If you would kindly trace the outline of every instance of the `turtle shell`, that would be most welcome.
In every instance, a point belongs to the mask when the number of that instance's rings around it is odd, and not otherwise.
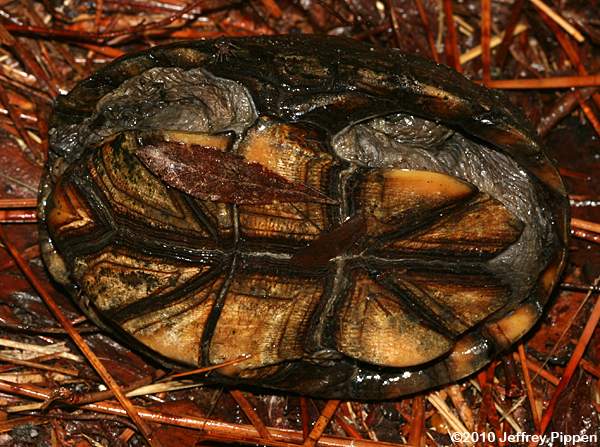
[[[165,364],[203,366],[238,360],[207,377],[217,383],[249,384],[329,398],[388,399],[459,379],[477,370],[527,332],[538,319],[562,269],[566,250],[568,205],[560,176],[521,117],[500,94],[476,85],[450,69],[419,58],[341,38],[310,36],[281,36],[192,41],[157,47],[115,60],[57,100],[50,128],[51,154],[41,188],[42,250],[49,271],[66,286],[93,321]]]

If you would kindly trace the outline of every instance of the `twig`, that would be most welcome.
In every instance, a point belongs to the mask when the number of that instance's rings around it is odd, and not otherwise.
[[[566,290],[571,290],[571,291],[587,293],[590,290],[594,292],[600,292],[600,287],[599,287],[592,285],[580,284],[568,283],[564,282],[560,284],[560,287]]]
[[[323,435],[324,431],[337,410],[340,403],[340,400],[329,400],[322,411],[318,419],[303,444],[303,447],[314,447],[320,440]]]
[[[447,63],[457,71],[462,73],[462,68],[460,60],[460,55],[455,25],[454,22],[453,13],[452,0],[443,0],[444,12],[447,31],[447,37],[445,40],[445,51]]]
[[[560,121],[570,114],[576,108],[579,103],[580,99],[585,101],[592,95],[598,91],[598,87],[589,87],[578,90],[579,97],[572,91],[565,93],[556,101],[545,115],[541,118],[537,128],[538,135],[544,136],[548,134]]]
[[[64,368],[56,366],[49,366],[41,363],[11,358],[0,355],[0,361],[15,364],[13,365],[24,366],[41,370],[49,371],[72,376],[79,377],[79,371],[75,369]]]
[[[579,74],[582,76],[588,75],[588,72],[581,61],[581,58],[577,49],[570,40],[549,16],[540,12],[540,16],[544,22],[554,33],[561,46],[571,62],[576,68]],[[594,123],[598,121],[593,112],[582,103],[580,96],[576,94],[577,99],[590,122]],[[600,94],[596,93],[592,96],[597,106],[600,107]],[[600,129],[596,129],[596,130],[600,137]]]
[[[392,0],[387,0],[387,9],[389,9],[392,26],[393,29],[397,48],[401,47],[401,37],[398,20],[397,18],[395,9]]]
[[[241,391],[237,390],[230,390],[230,394],[238,404],[248,419],[251,423],[256,429],[260,436],[265,439],[271,440],[272,438],[268,430],[261,419],[252,407]]]
[[[25,324],[17,324],[2,322],[0,322],[0,328],[8,331],[17,332],[25,332],[31,334],[41,334],[64,335],[67,333],[63,328],[57,327],[38,327]],[[98,332],[99,329],[96,327],[87,327],[81,328],[81,327],[77,329],[80,332]],[[0,264],[0,270],[4,269]],[[55,354],[48,354],[51,355]]]
[[[497,411],[501,416],[504,421],[505,419],[515,432],[523,432],[523,429],[509,413],[519,406],[514,406],[508,411],[504,410],[501,405],[497,402],[494,397],[493,403],[494,401],[494,406]],[[472,383],[475,388],[481,393],[481,389],[478,383],[474,379],[469,382]]]
[[[31,260],[36,258],[40,256],[40,245],[37,243],[33,245],[24,249],[22,253],[23,257],[27,260]],[[4,263],[0,263],[0,271],[6,270],[6,269],[10,268],[15,265],[13,258],[7,258]],[[55,329],[62,331],[64,334],[64,330],[61,328],[57,328]],[[29,330],[33,330],[32,328],[28,328]]]
[[[536,429],[539,430],[540,428],[540,419],[537,407],[537,401],[534,394],[530,379],[525,350],[522,343],[519,343],[518,347],[518,351],[519,359],[521,364],[523,377],[530,406],[532,416]]]
[[[50,93],[53,97],[57,96],[59,91],[58,87],[52,83],[44,70],[37,61],[33,54],[17,39],[15,38],[10,46],[14,48],[14,54],[20,59],[24,66],[28,68],[35,76],[39,80],[43,81],[46,85]],[[11,24],[5,24],[7,25],[0,24],[0,29],[3,29],[2,33],[7,33]]]
[[[593,222],[576,218],[571,218],[571,226],[577,228],[593,232],[598,233],[600,234],[600,223]]]
[[[340,425],[342,429],[346,434],[346,435],[351,437],[355,439],[363,439],[363,436],[359,433],[357,429],[346,421],[345,417],[339,415],[339,412],[334,415],[334,419],[336,423]]]
[[[543,365],[538,362],[534,359],[529,356],[527,358],[527,368],[536,375],[531,379],[532,383],[538,376],[542,378],[554,386],[558,385],[559,381],[558,377],[546,370]],[[516,361],[520,361],[519,360],[518,354],[515,354]]]
[[[481,57],[482,61],[482,75],[483,83],[486,84],[491,80],[491,58],[490,49],[491,27],[491,0],[481,0],[481,43],[482,53]]]
[[[581,359],[581,366],[584,370],[592,375],[597,379],[600,379],[600,367],[597,366],[593,363],[585,359]]]
[[[302,429],[303,439],[307,439],[309,432],[309,415],[308,402],[306,397],[302,396],[300,398],[300,413]]]
[[[275,441],[263,440],[257,436],[255,428],[248,424],[235,424],[197,417],[189,416],[170,416],[142,408],[136,407],[140,417],[147,421],[157,423],[193,429],[202,431],[205,438],[220,441],[236,442],[246,444],[261,444],[278,447],[282,446],[281,442],[297,444],[301,444],[303,440],[302,432],[294,430],[269,427],[269,430]],[[350,439],[324,435],[319,438],[319,446],[324,447],[398,447],[403,445],[378,441]],[[20,395],[39,400],[46,400],[52,396],[52,392],[42,388],[29,385],[18,385],[0,380],[0,391],[7,393]],[[115,402],[102,402],[83,405],[80,409],[95,411],[102,413],[125,416],[127,412]]]
[[[33,223],[37,222],[37,214],[35,210],[0,210],[0,223]]]
[[[512,38],[517,34],[516,31],[525,1],[526,0],[516,0],[512,5],[509,19],[506,28],[502,34],[502,39],[496,54],[496,63],[499,68],[503,68]]]
[[[40,161],[42,158],[40,152],[39,145],[33,140],[23,124],[20,115],[12,105],[9,100],[8,95],[3,85],[0,82],[0,101],[6,109],[19,135],[26,144],[31,156],[34,161]]]
[[[454,384],[446,388],[446,391],[458,413],[461,419],[469,430],[475,430],[475,425],[473,415],[471,409],[465,400],[463,394],[459,385]]]
[[[97,0],[95,8],[96,8],[95,15],[95,26],[97,31],[99,31],[102,20],[102,18],[104,10],[104,0]]]
[[[592,233],[580,230],[574,229],[571,230],[571,235],[577,238],[600,244],[600,235],[596,233]]]
[[[410,425],[409,444],[416,447],[420,447],[423,443],[423,431],[425,419],[425,409],[423,396],[415,396],[413,400],[412,413],[412,420]]]
[[[479,45],[472,48],[464,53],[460,57],[460,61],[462,65],[469,61],[481,55],[482,50],[481,45]],[[491,37],[490,44],[490,48],[494,48],[499,45],[500,45],[505,33],[501,33],[500,35]],[[528,26],[524,24],[518,24],[514,32],[514,36],[518,35],[528,29]]]
[[[10,243],[2,226],[0,226],[0,239],[5,245],[12,257],[44,301],[61,326],[66,330],[73,341],[88,360],[114,394],[132,420],[136,425],[145,439],[151,447],[160,447],[160,443],[152,438],[151,433],[145,422],[141,419],[136,410],[106,368],[99,360],[81,336],[72,325],[69,319],[67,319],[56,303],[30,268],[28,264],[18,251]]]
[[[34,344],[20,342],[8,339],[0,338],[0,346],[26,351],[47,355],[52,354],[59,354],[61,358],[63,358],[79,362],[83,361],[81,357],[70,353],[64,342],[57,343],[43,346]]]
[[[597,299],[591,313],[562,376],[558,385],[542,418],[540,432],[541,435],[546,431],[554,415],[555,409],[561,394],[569,383],[584,354],[586,348],[600,320],[600,299]],[[594,285],[598,285],[600,281],[600,276],[594,281]],[[592,292],[587,293],[589,297]]]
[[[39,425],[48,423],[49,417],[47,416],[26,416],[22,417],[0,421],[0,433],[8,432],[18,427],[26,425]]]
[[[466,433],[469,431],[467,429],[459,419],[450,409],[443,399],[440,397],[439,392],[435,392],[428,395],[427,400],[436,408],[447,423],[451,430],[455,432]],[[464,444],[470,446],[474,444],[469,440],[465,440]]]
[[[177,378],[181,378],[186,377],[192,375],[196,375],[211,371],[220,369],[224,367],[233,365],[238,364],[247,360],[252,356],[249,355],[244,355],[239,357],[225,362],[199,368],[182,372],[181,373],[171,374],[163,378],[163,380],[171,380]]]
[[[595,282],[592,287],[588,288],[585,297],[578,306],[574,313],[569,319],[568,323],[561,332],[558,338],[554,343],[550,351],[547,355],[541,367],[543,371],[543,369],[551,357],[556,351],[561,344],[562,340],[566,337],[570,329],[580,314],[580,313],[585,307],[591,295],[595,291],[594,287],[598,284]],[[534,376],[532,380],[533,382],[537,376]],[[558,385],[558,380],[556,380],[556,385]]]
[[[282,10],[281,9],[274,0],[260,0],[263,5],[272,16],[276,18],[281,18],[282,14]]]
[[[423,4],[422,0],[414,0],[418,10],[419,14],[427,39],[430,49],[431,55],[433,59],[436,63],[440,63],[440,60],[435,43],[435,41],[431,29],[428,16]]]
[[[579,91],[575,91],[574,94],[579,104],[590,123],[595,130],[598,136],[600,136],[600,121],[585,99],[584,99]]]
[[[596,74],[597,75],[579,76],[573,76],[555,77],[536,79],[529,78],[525,79],[499,80],[492,80],[487,82],[486,85],[491,88],[508,89],[550,89],[569,88],[587,86],[600,86],[600,75]]]
[[[29,208],[35,208],[37,205],[37,198],[0,198],[0,209]]]
[[[199,7],[203,0],[197,0],[179,11],[162,20],[148,24],[144,24],[134,27],[116,31],[106,32],[87,32],[78,30],[62,29],[55,29],[43,27],[26,25],[19,25],[11,23],[5,24],[5,28],[10,32],[38,37],[60,38],[68,40],[96,43],[100,41],[105,41],[117,37],[133,35],[139,34],[154,29],[161,29],[166,27],[179,18],[196,8]]]
[[[85,43],[75,43],[77,45],[90,50],[107,57],[112,58],[116,58],[122,56],[126,53],[124,51],[105,45],[104,46]]]
[[[540,0],[530,0],[535,6],[546,14],[556,23],[564,29],[568,33],[576,39],[580,43],[585,40],[582,34],[561,16],[557,13],[550,7]]]
[[[495,374],[495,362],[492,362],[488,367],[480,372],[477,377],[480,385],[482,400],[475,430],[481,433],[485,431],[486,425],[491,420],[494,408],[493,389],[493,381]]]

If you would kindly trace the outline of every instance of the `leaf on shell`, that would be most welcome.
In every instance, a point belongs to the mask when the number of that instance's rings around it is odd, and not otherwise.
[[[137,150],[136,154],[149,170],[170,186],[178,189],[198,199],[226,203],[259,205],[280,202],[308,202],[332,204],[336,202],[318,191],[305,185],[295,183],[255,162],[250,162],[239,155],[213,148],[198,145],[169,142],[161,142],[156,144],[145,145]]]

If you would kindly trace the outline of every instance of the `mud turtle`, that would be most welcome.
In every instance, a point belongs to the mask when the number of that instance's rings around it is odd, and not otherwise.
[[[41,189],[42,253],[53,277],[68,288],[91,319],[151,356],[169,364],[206,365],[245,359],[208,377],[218,383],[250,384],[330,398],[372,399],[391,398],[462,378],[478,369],[529,330],[540,315],[565,261],[567,206],[562,180],[527,126],[502,95],[476,85],[451,70],[422,59],[340,38],[308,36],[281,36],[185,42],[154,48],[115,60],[57,100],[50,128],[51,156]]]

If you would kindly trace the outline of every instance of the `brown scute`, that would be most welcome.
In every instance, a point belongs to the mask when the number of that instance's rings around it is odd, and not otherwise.
[[[266,274],[237,272],[225,295],[225,302],[211,340],[209,351],[210,363],[215,364],[249,355],[248,360],[244,364],[244,368],[257,368],[303,357],[308,323],[317,303],[323,294],[324,286],[321,280],[290,276],[277,276]]]
[[[72,184],[65,184],[65,180],[61,178],[55,187],[49,198],[49,206],[47,216],[47,222],[52,232],[54,237],[61,237],[65,234],[76,232],[79,230],[87,231],[94,227],[91,211],[84,197],[81,197]]]
[[[211,134],[195,132],[184,132],[168,130],[168,131],[161,132],[160,137],[169,142],[176,142],[184,144],[193,145],[221,150],[224,151],[228,149],[233,140],[232,136],[227,134]]]
[[[454,326],[457,331],[466,330],[476,325],[509,303],[511,295],[511,290],[507,285],[503,284],[490,273],[473,274],[433,271],[422,271],[406,272],[398,275],[398,278],[420,291],[420,293],[428,297],[440,310],[435,313],[447,324]]]
[[[469,255],[489,257],[498,254],[517,240],[523,230],[523,224],[513,215],[506,208],[503,204],[485,194],[479,194],[476,200],[464,208],[444,216],[432,226],[413,235],[390,242],[386,248],[401,251],[410,251],[434,254],[438,253]]]
[[[110,78],[110,82],[114,85],[117,85],[135,76],[136,76],[153,67],[155,63],[142,55],[134,55],[128,58],[123,58],[117,63],[108,64],[105,69],[105,75]]]
[[[123,323],[123,329],[142,343],[163,356],[190,365],[198,365],[200,361],[200,351],[202,335],[217,295],[223,285],[223,276],[217,278],[178,301],[165,306],[158,310],[131,318]]]
[[[330,220],[326,213],[326,207],[318,204],[308,203],[279,203],[259,206],[255,205],[239,205],[240,232],[244,238],[261,238],[285,241],[292,243],[296,243],[314,240],[321,234],[322,229],[330,227]]]
[[[284,124],[263,119],[250,129],[238,148],[238,154],[249,162],[254,162],[281,176],[291,183],[302,185],[319,193],[325,197],[328,192],[324,180],[328,179],[330,171],[339,162],[326,150],[320,137],[315,131],[292,124]]]
[[[492,343],[478,332],[468,335],[462,338],[457,342],[449,356],[444,360],[445,366],[444,370],[448,372],[449,376],[446,380],[459,380],[471,374],[481,368],[491,360],[495,352],[491,347]]]
[[[170,64],[174,66],[189,67],[196,67],[204,61],[208,59],[210,55],[201,50],[189,47],[180,47],[164,48],[157,47],[150,49],[159,57],[168,59]]]
[[[453,342],[447,337],[425,325],[392,294],[373,280],[363,275],[357,275],[346,297],[339,314],[339,328],[336,334],[337,347],[339,351],[353,358],[372,364],[393,367],[410,367],[430,361],[444,354],[452,348]]]
[[[289,124],[283,124],[262,119],[257,125],[250,129],[238,148],[238,154],[250,162],[258,163],[273,172],[281,176],[291,183],[300,185],[325,197],[329,194],[328,187],[332,171],[338,162],[324,148],[313,131]],[[328,205],[311,201],[289,203],[281,202],[271,204],[259,205],[246,204],[239,207],[241,236],[248,238],[261,238],[297,242],[312,241],[325,231],[329,230],[333,224],[328,214]]]
[[[157,300],[163,295],[181,287],[193,278],[208,270],[208,266],[186,266],[153,259],[140,256],[132,257],[125,252],[107,251],[96,256],[87,258],[85,262],[86,266],[85,273],[80,279],[83,292],[88,298],[101,311],[113,311],[141,300],[153,297]]]
[[[446,119],[452,121],[460,118],[471,111],[470,104],[466,101],[464,97],[460,97],[446,90],[430,85],[423,84],[421,87],[421,91],[424,96],[424,104],[428,109],[428,111]]]
[[[564,201],[564,199],[566,192],[564,183],[561,177],[557,175],[554,167],[550,165],[541,163],[537,163],[529,168],[534,175],[549,188],[561,199],[558,200]],[[561,222],[558,224],[563,225],[563,223]]]
[[[217,202],[205,201],[196,201],[195,203],[198,209],[202,212],[217,236],[217,240],[226,241],[233,239],[234,231],[234,219],[231,205]]]
[[[171,230],[175,229],[181,233],[200,238],[205,238],[209,236],[207,230],[195,217],[190,209],[178,195],[172,194],[168,187],[145,168],[135,155],[137,147],[131,135],[126,135],[123,139],[103,146],[90,160],[88,164],[90,175],[100,187],[117,215],[143,223],[151,227],[166,230]]]
[[[504,348],[507,348],[531,329],[541,314],[538,307],[529,303],[526,303],[495,323],[488,324],[488,330],[498,345]]]
[[[416,171],[400,169],[376,169],[371,171],[361,183],[358,193],[357,207],[375,218],[370,220],[368,233],[372,235],[383,233],[395,224],[403,224],[418,223],[423,220],[429,220],[435,212],[467,200],[477,192],[476,188],[469,184],[449,175],[426,171]]]
[[[539,298],[542,303],[545,303],[551,292],[560,278],[561,267],[565,260],[565,255],[561,253],[557,253],[555,257],[551,259],[551,260],[546,267],[540,274],[538,281],[539,285]]]

